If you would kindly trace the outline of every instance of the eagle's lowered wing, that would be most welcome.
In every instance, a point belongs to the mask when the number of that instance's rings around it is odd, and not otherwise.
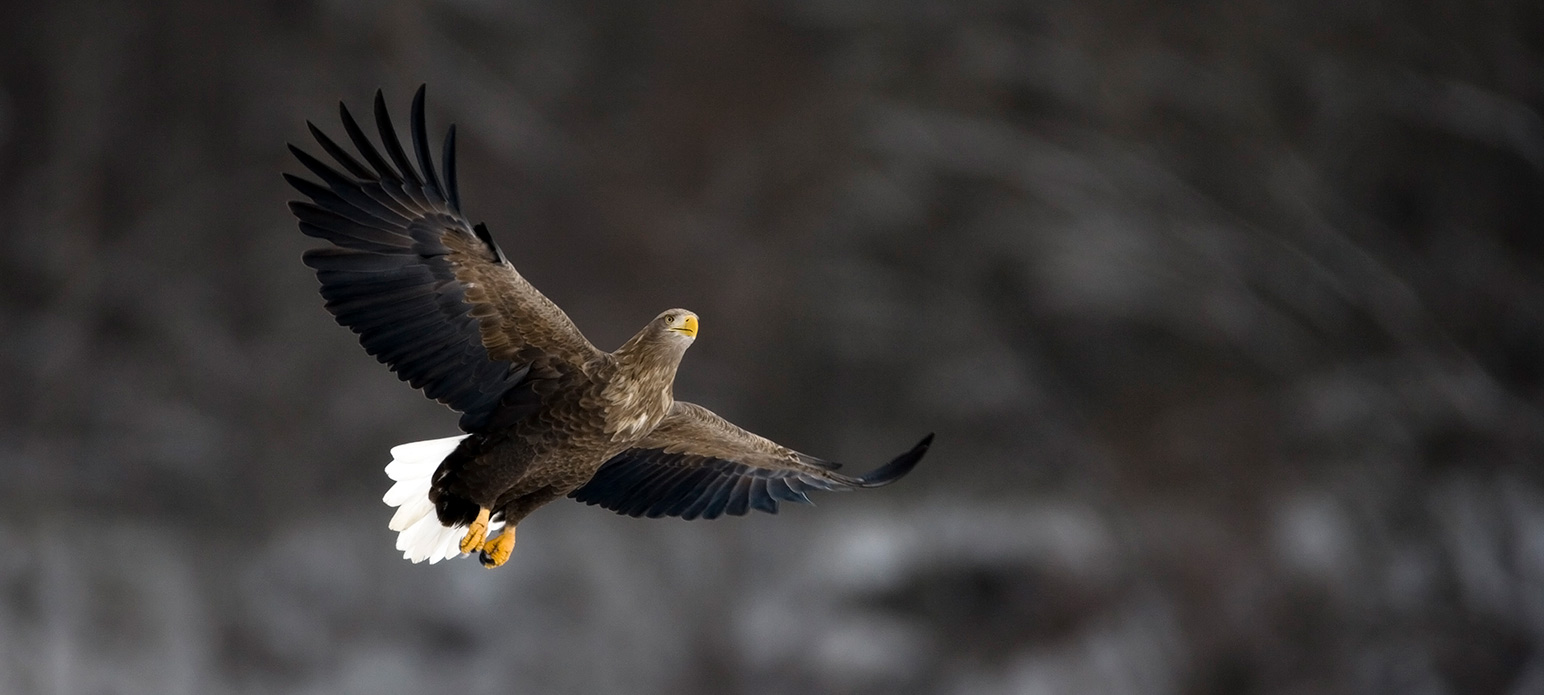
[[[431,160],[424,121],[424,90],[420,87],[413,103],[411,132],[416,168],[398,140],[379,91],[374,102],[377,127],[388,160],[370,141],[345,107],[339,106],[345,131],[366,163],[361,163],[313,125],[310,132],[343,172],[291,145],[291,151],[323,184],[286,174],[286,179],[312,202],[290,202],[303,232],[334,244],[305,254],[305,263],[316,270],[327,308],[339,323],[355,331],[366,350],[426,395],[462,413],[461,427],[469,431],[483,425],[499,406],[501,396],[528,378],[532,362],[557,360],[577,365],[599,354],[562,311],[517,273],[482,225],[472,226],[461,211],[454,162],[454,127],[449,130],[443,149],[443,181]]]
[[[698,518],[713,519],[723,514],[743,515],[752,508],[776,514],[779,501],[809,503],[806,493],[812,490],[843,490],[883,486],[907,474],[926,452],[933,438],[930,434],[909,451],[877,469],[857,478],[835,472],[836,465],[804,455],[737,427],[703,407],[678,401],[667,418],[638,444],[607,461],[587,484],[570,494],[574,499],[630,516]]]

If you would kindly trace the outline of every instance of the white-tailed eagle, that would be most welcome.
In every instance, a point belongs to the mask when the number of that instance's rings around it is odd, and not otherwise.
[[[397,510],[390,524],[407,559],[432,562],[477,551],[484,566],[501,566],[513,548],[516,525],[538,507],[565,496],[631,516],[707,519],[759,510],[775,514],[780,502],[808,502],[808,491],[879,487],[906,475],[925,454],[933,435],[868,475],[850,477],[837,472],[838,465],[802,454],[739,428],[700,406],[673,399],[672,384],[681,358],[698,334],[698,315],[681,308],[663,311],[616,351],[595,349],[560,309],[520,276],[483,224],[473,225],[461,212],[455,169],[454,126],[444,141],[440,172],[433,164],[424,119],[424,89],[419,88],[411,109],[411,154],[403,149],[378,91],[374,103],[380,150],[340,103],[342,125],[358,156],[307,123],[330,164],[292,145],[291,151],[319,182],[286,174],[286,179],[309,200],[289,203],[303,233],[330,243],[303,256],[316,272],[327,307],[339,323],[357,333],[364,348],[414,387],[460,413],[461,436],[395,446],[387,472],[396,482],[383,499]]]

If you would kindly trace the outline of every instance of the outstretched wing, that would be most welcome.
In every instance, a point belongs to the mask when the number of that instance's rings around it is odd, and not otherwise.
[[[285,179],[312,202],[290,202],[302,232],[334,244],[305,253],[304,262],[316,271],[327,308],[339,323],[355,331],[366,350],[428,396],[462,413],[461,427],[469,432],[484,425],[507,392],[528,378],[531,364],[538,361],[580,364],[599,354],[564,313],[518,274],[483,225],[472,226],[461,212],[454,161],[454,126],[449,129],[443,148],[443,180],[434,168],[424,124],[424,88],[420,87],[412,104],[411,133],[416,169],[394,131],[381,92],[375,94],[375,120],[386,157],[373,144],[341,103],[341,120],[365,165],[308,122],[312,134],[341,171],[292,145],[291,152],[322,184],[287,174]]]
[[[677,401],[667,418],[641,442],[606,462],[589,482],[569,495],[574,499],[630,516],[698,518],[713,519],[723,514],[744,515],[750,508],[776,514],[779,501],[810,503],[805,493],[814,490],[846,490],[884,486],[907,474],[925,454],[934,436],[930,434],[907,452],[868,474],[853,478],[836,472],[837,465],[796,452],[738,427],[699,405]]]

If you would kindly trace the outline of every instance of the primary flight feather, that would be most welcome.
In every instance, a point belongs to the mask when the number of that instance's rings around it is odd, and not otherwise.
[[[807,492],[882,486],[907,474],[926,452],[933,435],[879,469],[855,478],[836,473],[838,465],[802,454],[737,427],[701,406],[673,399],[672,384],[682,357],[699,332],[698,315],[680,308],[662,312],[622,346],[609,354],[594,347],[563,312],[518,273],[484,226],[471,224],[461,211],[455,169],[455,129],[450,127],[442,148],[442,175],[434,166],[424,118],[424,89],[420,86],[410,110],[411,158],[398,139],[381,92],[375,96],[374,114],[380,150],[341,103],[341,123],[359,158],[308,122],[309,130],[333,165],[291,145],[294,155],[321,183],[288,174],[284,178],[309,200],[289,203],[303,233],[332,244],[306,253],[303,261],[316,272],[327,307],[339,323],[356,332],[364,349],[426,395],[459,412],[464,435],[395,446],[387,473],[396,482],[383,499],[397,510],[389,526],[399,532],[397,548],[415,563],[477,552],[484,566],[498,567],[511,556],[517,524],[538,507],[564,496],[635,517],[715,518],[756,509],[776,514],[779,501],[808,502]]]

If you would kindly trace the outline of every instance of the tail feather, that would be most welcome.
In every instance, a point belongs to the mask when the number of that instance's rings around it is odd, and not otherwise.
[[[426,492],[419,491],[417,496],[399,506],[397,511],[393,516],[389,524],[391,530],[400,532],[405,531],[424,518],[432,515],[436,516],[434,506],[429,500]]]
[[[404,558],[416,563],[426,560],[433,564],[445,559],[460,556],[459,544],[466,531],[466,525],[445,526],[440,523],[429,495],[433,475],[442,461],[453,452],[466,435],[401,444],[390,451],[394,459],[385,469],[388,476],[396,482],[383,497],[385,504],[398,508],[388,527],[399,533],[395,548],[404,552]],[[502,520],[490,523],[490,532],[503,527]]]
[[[422,481],[417,477],[396,482],[383,497],[383,502],[391,506],[399,507],[415,498]]]

